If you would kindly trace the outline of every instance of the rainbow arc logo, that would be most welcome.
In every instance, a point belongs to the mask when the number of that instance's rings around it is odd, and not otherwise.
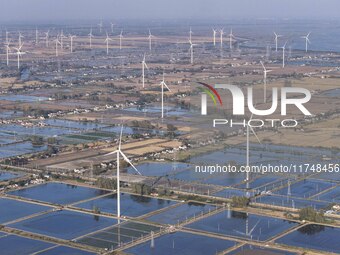
[[[223,107],[223,103],[219,94],[214,87],[210,85],[202,82],[197,82],[204,87],[199,87],[199,89],[203,92],[201,100],[202,98],[201,104],[202,102],[201,113],[202,115],[206,115],[207,113],[207,95],[209,95],[213,102],[215,106],[217,106],[217,100],[218,100],[219,104]]]

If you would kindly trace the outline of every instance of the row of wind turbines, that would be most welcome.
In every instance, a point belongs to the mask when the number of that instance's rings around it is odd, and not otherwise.
[[[59,56],[59,50],[63,50],[64,39],[70,39],[70,52],[73,53],[73,44],[76,37],[78,36],[70,34],[67,36],[65,36],[62,29],[61,32],[57,34],[56,39],[54,39],[55,45],[55,56]],[[19,31],[18,43],[18,47],[14,48],[16,51],[18,66],[20,69],[20,57],[26,53],[21,51],[23,44],[22,40],[24,37]],[[197,46],[199,44],[194,44],[192,40],[193,31],[190,26],[189,34],[190,54],[190,63],[193,64],[194,62],[194,46]],[[9,66],[9,56],[11,51],[10,47],[10,42],[8,38],[9,33],[10,32],[6,31],[6,40],[5,44],[6,50],[6,62]],[[231,51],[233,48],[233,43],[237,41],[237,37],[233,33],[232,28],[228,36],[229,40],[229,47]],[[110,44],[113,40],[106,31],[106,38],[103,40],[106,45],[106,54],[109,55],[109,50]],[[149,33],[147,38],[150,52],[152,49],[152,41],[155,37],[149,29]],[[92,41],[95,37],[91,27],[90,32],[87,36],[89,41],[89,48],[92,49]],[[310,33],[306,34],[308,35],[300,37],[305,40],[305,51],[308,52],[308,45],[311,43],[309,39]],[[285,68],[285,51],[288,40],[281,48],[282,50],[282,67]],[[275,32],[274,31],[275,50],[277,53],[278,49],[278,38],[283,37]],[[45,45],[47,49],[49,46],[49,38],[50,40],[49,31],[43,33],[46,35],[42,38],[45,40]],[[119,33],[121,34],[117,35],[119,42],[119,49],[122,50],[123,34],[123,30]],[[223,46],[223,42],[224,28],[219,30],[220,36],[220,44],[221,50]],[[218,30],[213,28],[213,45],[216,46],[216,37]],[[35,34],[35,44],[38,45],[39,41],[39,32],[36,27]],[[101,31],[103,24],[101,21],[98,25]],[[111,31],[113,31],[114,23],[111,23]]]

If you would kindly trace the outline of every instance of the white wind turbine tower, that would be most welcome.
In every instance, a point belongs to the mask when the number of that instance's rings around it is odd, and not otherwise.
[[[7,28],[5,32],[6,44],[9,44],[9,38],[8,35],[9,37],[9,32],[7,30]]]
[[[285,49],[287,42],[288,41],[286,41],[282,48],[283,57],[282,58],[282,66],[284,69],[285,65]]]
[[[106,48],[107,56],[109,53],[109,41],[113,41],[112,40],[109,36],[107,32],[106,33],[106,38],[104,42],[106,42]]]
[[[70,51],[72,54],[73,50],[73,42],[74,38],[78,37],[75,35],[69,35],[70,41]]]
[[[45,31],[45,42],[47,48],[49,45],[49,29],[46,33]]]
[[[57,57],[58,55],[58,44],[61,45],[61,42],[59,40],[59,35],[56,36],[58,37],[54,40],[55,42],[55,51]]]
[[[277,53],[278,49],[278,38],[282,37],[283,36],[275,33],[277,32],[274,32],[275,38],[275,49]]]
[[[264,65],[262,61],[260,61],[261,64],[263,68],[264,78],[264,103],[266,103],[266,98],[267,96],[266,97],[267,83],[267,73],[271,72],[273,70],[267,70]]]
[[[5,44],[6,50],[6,61],[8,67],[9,65],[9,54],[10,50],[9,43],[11,42],[7,41],[9,42]]]
[[[252,126],[250,126],[247,122],[246,133],[247,137],[246,146],[246,166],[249,170],[250,164],[250,143],[249,139],[250,131],[253,133],[259,143],[262,144],[260,140],[257,135]],[[249,171],[246,171],[246,188],[249,189],[249,179],[250,181]],[[253,114],[252,114],[249,121],[252,120],[253,116]]]
[[[151,33],[150,28],[149,31],[149,37],[148,35],[149,43],[149,49],[151,52],[152,44],[152,38],[154,37]]]
[[[61,50],[63,50],[63,39],[67,37],[64,36],[63,30],[61,30],[60,39]]]
[[[171,91],[169,87],[166,84],[164,78],[164,71],[163,74],[163,79],[160,83],[161,89],[161,117],[163,120],[164,116],[164,87],[165,87],[170,91]]]
[[[120,31],[122,32],[118,35],[119,39],[120,51],[122,48],[122,42],[123,34],[123,30]]]
[[[233,34],[232,28],[230,31],[229,38],[229,45],[231,50],[232,48],[232,44],[233,38],[235,38]]]
[[[121,129],[119,141],[118,149],[112,152],[105,155],[106,156],[108,156],[116,154],[117,156],[117,172],[116,176],[117,180],[117,217],[119,221],[121,216],[120,193],[120,157],[121,155],[126,162],[140,175],[142,175],[141,174],[128,158],[122,151],[121,148],[121,143],[122,137],[123,127],[122,125]]]
[[[21,39],[25,37],[20,33],[22,32],[19,32],[19,40],[18,38],[19,44],[19,49],[22,44],[22,40]]]
[[[92,27],[89,34],[88,34],[90,46],[90,49],[92,49],[92,38],[94,37],[92,33]]]
[[[193,52],[193,46],[196,46],[198,44],[193,44],[191,40],[189,40],[190,46],[190,50],[191,58],[190,63],[193,64],[194,63]]]
[[[190,42],[192,39],[192,35],[193,33],[191,28],[190,26],[189,34],[189,38]]]
[[[98,24],[100,32],[101,34],[103,25],[102,19],[99,24],[98,22]]]
[[[111,33],[115,32],[114,31],[114,23],[112,22],[110,22],[111,28]]]
[[[18,48],[14,48],[17,52],[16,51],[17,57],[18,69],[20,69],[20,59],[21,55],[25,54],[25,52],[21,52],[21,49],[23,45],[22,43]]]
[[[300,37],[304,39],[305,39],[305,48],[306,54],[308,51],[308,44],[310,44],[311,43],[309,39],[309,36],[311,32],[310,32],[305,36]]]
[[[216,38],[217,30],[213,29],[212,28],[213,34],[213,45],[216,46]]]
[[[142,85],[144,89],[145,83],[145,68],[149,69],[148,68],[148,67],[145,60],[145,53],[142,61]]]
[[[36,26],[35,34],[35,38],[36,36],[35,41],[36,45],[38,45],[38,41],[39,33],[37,28]]]
[[[220,29],[220,44],[221,50],[223,45],[223,40],[224,28]]]

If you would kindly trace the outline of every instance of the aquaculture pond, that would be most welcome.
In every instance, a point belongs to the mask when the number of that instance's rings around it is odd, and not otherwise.
[[[78,130],[66,128],[65,127],[47,126],[30,126],[28,127],[20,125],[14,124],[3,124],[5,125],[0,125],[0,132],[9,132],[14,135],[15,135],[20,138],[21,137],[27,138],[27,136],[33,135],[48,136],[46,137],[59,136],[65,134],[69,134],[79,132]]]
[[[210,211],[216,210],[216,206],[192,202],[187,203],[183,204],[180,205],[158,213],[146,218],[146,220],[147,220],[163,224],[169,224],[174,225],[188,220],[209,212]]]
[[[322,201],[318,201],[311,199],[306,199],[286,196],[272,195],[266,195],[252,200],[255,202],[271,205],[278,206],[293,208],[295,208],[300,209],[298,208],[312,207],[318,210],[326,208],[329,204],[329,202]]]
[[[9,192],[9,194],[30,199],[35,200],[57,204],[69,204],[81,201],[87,199],[102,195],[109,193],[109,191],[92,188],[85,187],[63,183],[54,182],[47,183],[31,187],[17,190]]]
[[[264,175],[256,176],[256,178],[252,179],[250,179],[249,185],[248,185],[250,189],[259,189],[262,187],[263,190],[266,187],[270,187],[271,184],[278,182],[278,181],[283,179],[284,177],[279,175],[265,174]],[[245,182],[239,185],[236,185],[236,187],[241,188],[247,188],[247,184]]]
[[[237,249],[227,253],[229,255],[298,255],[299,253],[290,252],[282,250],[267,248],[258,246],[250,245],[246,244]]]
[[[161,199],[144,196],[135,195],[126,193],[121,193],[121,215],[126,216],[135,217],[143,215],[151,212],[157,210],[164,208],[168,206],[176,204],[177,202],[170,200]],[[112,194],[107,196],[106,196],[95,199],[83,203],[75,204],[76,207],[85,209],[92,210],[96,208],[103,212],[115,214],[117,213],[117,194]]]
[[[330,227],[321,225],[313,224],[309,224],[298,229],[284,236],[276,241],[278,243],[287,245],[291,246],[295,246],[310,249],[320,250],[328,252],[340,253],[340,244],[337,240],[339,239],[340,233],[340,228]]]
[[[0,223],[2,224],[24,217],[35,214],[40,212],[53,210],[52,209],[51,207],[39,205],[31,203],[24,202],[12,199],[6,198],[0,198]]]
[[[0,119],[11,119],[19,117],[22,117],[23,116],[23,112],[21,111],[1,111],[0,114]]]
[[[9,225],[11,227],[22,230],[44,235],[68,240],[94,232],[99,230],[113,225],[117,223],[117,220],[111,218],[72,211],[60,210],[61,211],[56,211],[45,214],[31,218]]]
[[[89,130],[98,129],[108,126],[102,124],[93,122],[75,121],[68,120],[62,119],[48,119],[44,121],[47,125],[53,126],[67,128],[77,129],[84,130]]]
[[[322,195],[317,195],[313,198],[320,200],[327,201],[332,203],[336,203],[339,204],[340,202],[340,187],[338,186],[326,192],[321,194]]]
[[[96,247],[110,249],[114,249],[120,244],[128,243],[135,240],[149,235],[153,232],[157,232],[161,229],[159,227],[148,224],[138,222],[130,221],[124,221],[112,227],[106,228],[104,230],[95,232],[95,233],[76,239],[77,242]]]
[[[90,252],[82,250],[69,247],[65,246],[56,246],[58,247],[53,247],[49,249],[47,249],[39,253],[39,255],[77,255],[95,255],[95,253]]]
[[[129,254],[140,255],[187,255],[191,254],[200,255],[215,255],[236,245],[236,242],[210,237],[183,232],[175,232],[177,233],[163,235],[154,239],[154,246],[151,245],[151,241],[148,241],[125,250],[125,252]]]
[[[46,249],[55,246],[55,244],[41,241],[13,235],[12,234],[8,235],[2,232],[0,232],[0,244],[1,254],[8,255],[29,255]]]
[[[31,142],[19,142],[21,143],[10,144],[2,146],[0,146],[0,158],[4,158],[22,155],[27,154],[35,153],[39,152],[44,151],[48,148],[47,147],[46,145],[40,146],[33,146]]]
[[[274,193],[282,195],[291,195],[291,196],[296,197],[308,198],[314,195],[332,187],[335,186],[335,183],[320,180],[312,179],[304,179],[304,180],[294,183],[290,185],[290,194],[289,193],[288,185],[285,187],[281,189],[274,192]]]
[[[264,241],[277,235],[287,230],[288,229],[298,225],[296,222],[289,221],[281,219],[270,217],[235,211],[226,210],[221,212],[197,221],[187,225],[187,227],[194,229],[218,234],[223,235],[255,240]]]
[[[25,174],[21,173],[12,172],[4,171],[0,170],[0,181],[5,181],[17,178],[22,176]]]

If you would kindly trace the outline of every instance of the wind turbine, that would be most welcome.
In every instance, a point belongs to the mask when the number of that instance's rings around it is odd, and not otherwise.
[[[89,34],[88,34],[90,45],[90,49],[92,49],[92,38],[94,37],[92,33],[92,27]]]
[[[212,32],[213,30],[213,45],[216,46],[216,39],[217,29],[216,31],[213,27]]]
[[[308,44],[310,44],[311,43],[309,39],[309,36],[311,32],[310,32],[305,36],[300,37],[304,39],[305,39],[305,48],[306,54],[308,51]]]
[[[267,82],[267,73],[271,72],[273,70],[267,70],[264,65],[262,61],[260,61],[261,64],[263,68],[264,78],[264,103],[266,103],[266,98]]]
[[[189,34],[189,38],[190,42],[192,39],[192,35],[193,33],[191,28],[190,26]]]
[[[105,155],[106,156],[108,156],[116,154],[117,156],[117,176],[116,174],[117,182],[117,215],[119,221],[121,216],[120,197],[120,156],[122,156],[125,161],[140,175],[142,175],[141,174],[128,158],[122,151],[121,148],[121,143],[122,137],[123,127],[122,125],[121,129],[119,141],[118,149]]]
[[[239,231],[235,230],[233,231],[236,232],[249,238],[252,240],[252,234],[255,229],[261,220],[258,220],[257,222],[249,232],[249,218],[248,220],[249,216],[247,212],[246,215],[247,213],[246,224],[246,231],[244,232]]]
[[[69,36],[70,40],[70,50],[72,54],[73,51],[73,39],[77,37],[76,35],[71,35]]]
[[[151,33],[150,28],[149,31],[149,37],[148,35],[149,43],[149,49],[151,52],[152,44],[152,38],[154,37]]]
[[[223,40],[224,28],[220,29],[220,44],[221,50],[223,45]]]
[[[144,89],[145,81],[145,68],[149,69],[148,68],[148,67],[145,60],[145,53],[142,61],[142,84]]]
[[[120,51],[122,48],[122,42],[123,34],[123,30],[120,31],[122,32],[118,35],[119,39],[119,44],[120,42],[119,46],[120,44]]]
[[[57,37],[54,41],[55,41],[55,44],[56,56],[58,56],[58,44],[61,45],[61,42],[60,42],[58,37],[60,36],[58,34]]]
[[[19,40],[18,38],[19,44],[19,49],[22,44],[22,40],[21,39],[25,37],[20,33],[22,32],[19,32]]]
[[[6,61],[8,67],[9,65],[9,55],[10,49],[9,44],[10,42],[9,41],[5,44],[6,50]]]
[[[112,22],[110,22],[111,28],[111,33],[115,32],[114,31],[114,23]]]
[[[275,32],[274,31],[275,39],[275,48],[277,53],[278,49],[278,38],[282,37],[282,35],[275,34],[277,33]]]
[[[232,44],[233,38],[235,38],[233,34],[232,28],[230,31],[229,38],[230,49],[232,49]]]
[[[49,45],[49,29],[46,33],[45,31],[45,42],[47,48]]]
[[[170,89],[166,84],[164,78],[164,71],[163,73],[163,79],[160,83],[161,89],[161,117],[163,120],[164,116],[164,87],[165,87],[169,90],[167,91],[171,91]]]
[[[109,53],[109,41],[113,41],[112,40],[109,36],[107,32],[106,33],[106,38],[104,42],[106,42],[106,46],[107,56]]]
[[[17,57],[18,69],[20,69],[20,59],[21,55],[25,54],[25,52],[21,52],[21,49],[23,45],[22,43],[18,48],[14,48],[17,52],[16,51]]]
[[[61,30],[60,39],[61,50],[63,50],[63,38],[66,38],[63,33],[63,30]]]
[[[283,61],[282,64],[283,69],[285,66],[285,49],[287,42],[287,40],[282,48],[283,57],[282,60]]]
[[[103,25],[102,19],[99,24],[98,22],[98,24],[100,32],[101,34]]]
[[[190,63],[193,64],[194,59],[193,58],[193,46],[196,46],[198,44],[193,44],[191,40],[189,40],[190,46],[191,59]]]
[[[252,126],[249,125],[249,123],[247,123],[246,132],[247,137],[246,146],[246,166],[249,170],[250,164],[250,140],[249,142],[250,130],[253,133],[259,143],[262,144],[260,140],[257,135]],[[249,171],[246,171],[246,188],[249,189],[249,179],[250,181]],[[253,114],[252,114],[249,121],[251,121],[253,117]]]
[[[36,36],[35,41],[36,45],[38,45],[38,39],[39,33],[37,28],[36,26],[35,34],[35,38]]]
[[[8,37],[9,33],[6,28],[5,34],[6,40],[6,44],[9,44],[9,38]]]

